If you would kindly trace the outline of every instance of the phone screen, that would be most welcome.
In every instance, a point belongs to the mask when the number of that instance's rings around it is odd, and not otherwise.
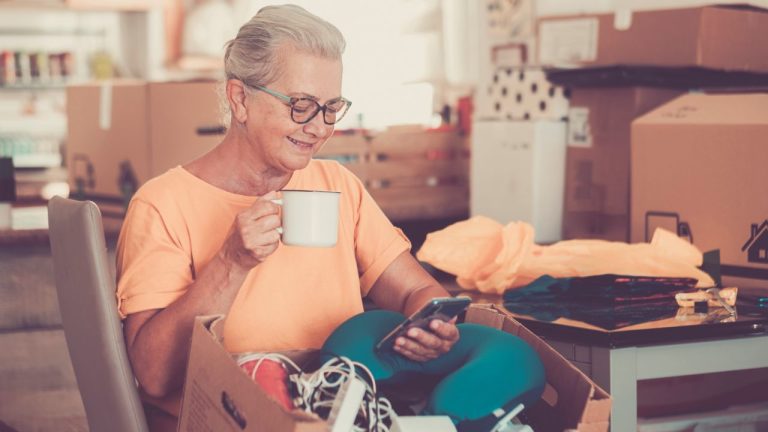
[[[429,324],[432,320],[437,319],[444,321],[449,321],[463,312],[464,312],[471,302],[471,298],[462,296],[463,297],[451,297],[437,298],[433,299],[419,310],[397,326],[376,344],[376,350],[391,348],[397,338],[406,333],[411,328],[418,327],[429,331]]]

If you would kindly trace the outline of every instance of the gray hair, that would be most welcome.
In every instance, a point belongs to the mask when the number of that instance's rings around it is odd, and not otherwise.
[[[332,59],[340,59],[346,45],[343,35],[334,25],[310,13],[299,6],[287,4],[278,6],[267,6],[260,9],[257,14],[239,29],[237,36],[225,44],[224,69],[227,79],[239,79],[250,86],[259,85],[268,85],[276,79],[280,72],[280,60],[277,55],[279,46],[287,42],[292,44],[295,48],[316,55]]]

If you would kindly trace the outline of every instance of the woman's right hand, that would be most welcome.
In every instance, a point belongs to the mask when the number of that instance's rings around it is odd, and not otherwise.
[[[262,262],[278,248],[280,237],[278,229],[281,225],[281,220],[279,214],[279,206],[271,201],[277,198],[276,192],[272,191],[257,199],[251,207],[238,214],[231,227],[227,238],[221,250],[224,259],[246,271],[248,271]]]

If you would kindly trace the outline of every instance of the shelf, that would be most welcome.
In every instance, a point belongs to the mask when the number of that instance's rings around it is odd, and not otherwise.
[[[43,230],[48,229],[48,221],[47,206],[30,206],[28,207],[16,207],[12,209],[12,230]]]
[[[66,168],[60,166],[51,168],[37,169],[31,169],[19,168],[15,170],[17,201],[18,203],[33,202],[38,202],[44,199],[43,195],[45,190],[47,194],[52,190],[64,192],[69,190],[67,183],[67,177],[68,173]]]
[[[65,0],[67,5],[70,9],[79,10],[106,11],[138,12],[161,8],[163,3],[151,0]]]
[[[150,0],[0,0],[0,8],[31,9],[73,10],[94,11],[114,11],[137,12],[146,11],[162,7],[162,2],[157,2]]]
[[[104,37],[107,31],[103,29],[84,30],[82,29],[45,29],[15,28],[2,28],[0,31],[0,36],[64,36],[87,37]]]
[[[15,177],[18,183],[44,183],[58,181],[62,181],[66,182],[68,177],[68,170],[64,167],[54,167],[56,168],[42,169],[17,169],[15,172]]]
[[[60,91],[66,89],[67,85],[65,82],[60,84],[28,84],[0,85],[0,91]]]
[[[43,168],[60,167],[62,163],[62,158],[60,154],[52,153],[41,153],[37,154],[31,154],[15,155],[12,157],[14,166],[17,168]]]
[[[0,118],[0,135],[22,134],[37,137],[64,137],[67,132],[67,120],[65,115],[59,115],[47,114],[45,120],[41,120],[41,116],[24,117]]]
[[[34,9],[54,9],[65,10],[67,7],[62,0],[0,0],[0,8],[12,8],[19,9],[23,8]]]

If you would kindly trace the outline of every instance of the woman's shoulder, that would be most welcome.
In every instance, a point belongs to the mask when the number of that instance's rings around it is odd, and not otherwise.
[[[182,167],[178,166],[168,170],[164,173],[152,178],[143,184],[137,191],[134,197],[149,202],[154,202],[165,197],[178,196],[179,193],[188,189],[190,182],[188,178],[189,175]]]

